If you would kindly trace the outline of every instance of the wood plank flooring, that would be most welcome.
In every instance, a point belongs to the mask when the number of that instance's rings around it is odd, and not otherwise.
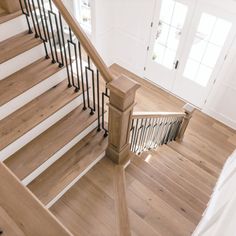
[[[20,95],[26,91],[39,83],[44,80],[48,78],[57,72],[61,70],[60,69],[57,64],[53,64],[52,65],[51,60],[45,60],[45,58],[41,58],[35,62],[2,80],[0,80],[0,106],[3,105],[8,102],[12,99]]]
[[[66,153],[58,160],[32,182],[27,186],[44,205],[46,205],[55,197],[85,170],[90,164],[94,162],[96,158],[104,153],[107,147],[107,138],[104,138],[102,132],[98,132],[95,128],[95,130],[89,134],[76,145]]]
[[[83,104],[82,104],[44,132],[26,145],[10,157],[4,161],[7,166],[18,178],[22,180],[46,161],[59,150],[63,147],[68,143],[81,132],[85,129],[96,120],[97,117],[91,116],[89,111],[84,111],[83,108]]]
[[[77,97],[81,95],[82,92],[75,93],[73,89],[68,89],[66,79],[60,83],[47,91],[33,100],[14,112],[10,115],[0,121],[0,137],[1,141],[0,146],[0,151],[4,148],[32,129],[40,123],[45,120],[59,110],[69,103]]]
[[[22,11],[21,10],[16,12],[11,13],[7,13],[6,11],[1,8],[0,9],[0,24],[1,24],[8,21],[13,19],[21,15],[22,13]]]
[[[135,156],[126,170],[126,193],[129,212],[130,226],[133,235],[146,236],[184,236],[191,235],[200,220],[223,165],[226,159],[236,147],[236,132],[217,121],[199,111],[195,111],[182,143],[174,142],[155,151],[145,153],[140,157]],[[114,173],[114,164],[108,159],[104,158],[52,207],[51,211],[76,235],[97,235],[108,236],[116,234],[114,193],[114,183],[111,177]],[[143,86],[138,90],[135,111],[180,111],[184,103],[180,100],[170,95],[164,91],[147,83],[136,76],[117,65],[112,65],[111,70],[114,75],[124,74],[140,82]]]
[[[24,52],[42,43],[42,42],[39,38],[35,38],[34,35],[35,34],[28,34],[28,32],[24,32],[10,38],[0,42],[0,64],[5,62],[10,59],[11,59]],[[8,46],[11,45],[11,47]],[[24,47],[21,46],[24,45]]]

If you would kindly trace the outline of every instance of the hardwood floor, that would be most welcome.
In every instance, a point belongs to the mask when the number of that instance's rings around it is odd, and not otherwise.
[[[42,43],[41,39],[35,38],[33,34],[28,34],[28,32],[23,32],[8,39],[1,42],[0,43],[0,64],[6,62],[6,61],[11,59],[24,52],[31,49],[36,46]],[[8,46],[11,45],[11,47]],[[24,47],[21,46],[24,45]]]
[[[211,193],[226,159],[236,147],[236,132],[217,121],[197,110],[193,116],[182,143],[173,142],[167,146],[162,146],[158,150],[144,153],[140,156],[134,156],[126,171],[126,192],[130,223],[132,235],[184,236],[191,235],[199,221],[209,199]],[[105,157],[56,203],[51,210],[68,229],[75,235],[116,235],[115,203],[114,180],[114,164]],[[140,82],[143,86],[138,90],[135,111],[180,111],[184,103],[180,100],[160,89],[142,81],[136,76],[116,65],[112,65],[111,70],[114,75],[124,74]]]

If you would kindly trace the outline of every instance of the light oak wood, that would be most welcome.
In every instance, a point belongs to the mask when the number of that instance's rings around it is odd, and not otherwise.
[[[116,165],[114,168],[114,190],[115,200],[116,216],[118,229],[117,231],[119,236],[131,236],[131,232],[130,228],[129,217],[128,209],[126,199],[126,187],[125,174],[125,170],[123,165]]]
[[[104,138],[102,132],[97,132],[97,130],[94,130],[71,149],[39,176],[32,182],[27,186],[43,204],[46,205],[64,189],[68,185],[78,176],[106,150],[107,144],[107,138]]]
[[[48,78],[59,71],[60,71],[61,67],[60,69],[57,64],[53,64],[52,65],[51,60],[45,60],[45,58],[41,58],[35,62],[0,81],[0,106],[3,105],[26,91],[44,80]]]
[[[16,12],[20,10],[21,10],[21,9],[20,5],[19,0],[0,0],[0,4],[1,8],[3,8],[6,12],[11,13]]]
[[[0,64],[5,62],[30,49],[42,43],[42,42],[39,38],[35,38],[33,34],[28,34],[27,32],[23,32],[10,38],[0,42]]]
[[[83,105],[81,105],[75,109],[66,116],[40,135],[7,159],[3,162],[13,171],[18,178],[22,180],[46,161],[54,154],[68,143],[75,137],[92,123],[96,120],[97,116],[91,116],[89,110],[83,111]]]
[[[73,89],[68,89],[66,80],[65,80],[59,84],[33,100],[7,117],[0,121],[0,139],[1,141],[0,146],[0,150],[2,149],[16,140],[46,119],[63,107],[81,94],[82,92],[75,93]]]
[[[72,31],[79,40],[87,54],[89,55],[96,67],[97,67],[103,78],[106,82],[111,82],[113,79],[112,75],[109,71],[108,68],[103,60],[100,56],[96,49],[93,45],[90,40],[86,35],[86,34],[81,27],[73,15],[65,6],[63,2],[60,0],[52,0],[57,8]]]
[[[21,15],[22,13],[22,11],[20,10],[12,13],[8,13],[4,10],[0,8],[0,24],[1,24],[8,21],[13,19]]]
[[[135,102],[135,94],[138,88],[140,87],[139,84],[128,78],[124,76],[120,76],[120,77],[114,80],[107,85],[110,90],[109,111],[109,120],[108,125],[109,135],[108,148],[106,153],[108,157],[118,164],[123,163],[129,158],[130,147],[129,143],[130,131],[133,109]]]
[[[152,118],[169,117],[184,117],[185,115],[185,113],[177,112],[133,112],[132,119],[141,119]]]
[[[177,138],[177,140],[182,141],[183,141],[184,135],[191,119],[193,114],[195,110],[195,108],[189,104],[187,104],[183,107],[185,114],[185,115],[179,131]]]
[[[145,156],[135,157],[126,170],[126,188],[127,204],[129,212],[130,228],[133,235],[164,235],[183,236],[191,235],[199,221],[204,210],[212,190],[223,165],[226,159],[236,147],[234,143],[234,139],[236,132],[217,121],[207,116],[199,111],[195,111],[186,131],[184,139],[181,143],[173,142],[154,151],[145,153]],[[109,235],[114,235],[115,226],[111,223],[114,219],[115,212],[114,208],[115,202],[114,179],[110,177],[114,175],[114,163],[105,158],[95,166],[57,203],[50,209],[77,236],[80,228],[83,235],[94,235],[98,232],[102,235],[106,235],[108,229],[103,225],[109,225],[113,231]],[[181,112],[184,102],[157,88],[117,65],[113,65],[110,69],[114,76],[118,77],[123,73],[142,84],[141,88],[137,91],[135,111],[145,111],[149,112],[161,110],[168,112]],[[99,222],[101,226],[98,231],[94,225]],[[89,224],[91,219],[94,224]],[[95,203],[98,198],[99,203]]]
[[[0,227],[3,232],[3,235],[9,236],[18,235],[16,236],[31,235],[39,236],[43,235],[47,236],[58,235],[65,236],[72,235],[62,224],[57,221],[55,217],[41,205],[39,201],[34,198],[32,194],[24,187],[21,184],[13,174],[0,162],[0,223]]]

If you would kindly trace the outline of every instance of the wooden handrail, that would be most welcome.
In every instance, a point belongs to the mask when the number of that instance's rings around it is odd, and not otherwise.
[[[184,117],[185,115],[185,113],[183,112],[134,112],[132,116],[132,119],[140,119],[153,118],[170,117]]]
[[[16,177],[4,164],[0,162],[0,229],[3,233],[3,235],[19,235],[50,236],[54,235],[67,236],[73,236],[56,218],[50,211],[46,209],[38,199],[24,186],[20,182]]]
[[[106,82],[108,83],[112,81],[113,77],[108,68],[103,60],[100,56],[96,49],[91,42],[89,38],[88,38],[83,30],[71,12],[67,9],[62,1],[63,0],[53,0],[54,3],[57,8],[72,31],[79,40],[83,47],[86,52],[92,60],[94,64],[97,68]]]

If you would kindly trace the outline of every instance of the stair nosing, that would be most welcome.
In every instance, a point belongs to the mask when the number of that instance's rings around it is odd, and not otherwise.
[[[35,86],[41,83],[57,73],[64,69],[64,66],[63,68],[59,68],[58,66],[58,70],[54,72],[49,74],[49,75],[43,77],[39,80],[30,86],[25,89],[22,89],[21,92],[20,92],[16,94],[10,98],[3,101],[0,100],[0,107],[3,106],[9,102],[13,100],[19,96],[23,94],[34,87]],[[24,69],[25,70],[27,71],[30,68],[34,67],[38,65],[42,62],[43,62],[42,58],[41,58],[36,61],[19,70],[8,76],[2,80],[0,80],[0,85],[1,83],[1,81],[5,81],[11,78],[13,77],[11,76],[16,76],[16,74],[23,73],[25,73]],[[15,77],[14,79],[16,79]]]
[[[57,191],[53,194],[51,194],[51,199],[39,199],[43,204],[52,206],[51,205],[52,200],[57,197],[60,193],[64,191],[65,188],[75,181],[75,184],[78,180],[78,176],[82,177],[82,173],[90,166],[95,162],[104,157],[107,144],[107,139],[103,137],[102,133],[98,132],[96,128],[86,135],[78,142],[71,148],[66,152],[57,160],[43,172],[33,181],[27,186],[34,193],[31,186],[37,185],[37,178],[41,178],[44,177],[40,183],[47,184],[48,181],[53,181],[53,176],[49,173],[59,165],[61,161],[64,162],[68,157],[75,158],[74,155],[77,155],[76,162],[69,165],[70,169],[61,169],[63,170],[59,176],[60,179],[64,179],[65,176],[71,176],[63,184],[61,188],[56,189]],[[84,148],[87,148],[87,142],[97,138],[98,137],[102,137],[104,142],[102,147],[97,149],[96,155],[91,155],[89,159],[87,155],[89,155],[89,150],[87,149],[85,154],[79,157],[79,154],[83,153]],[[82,163],[87,165],[82,167],[77,165],[77,169],[73,169],[74,165],[82,162]],[[44,178],[50,175],[52,179]],[[93,144],[89,144],[90,146]],[[36,193],[36,197],[38,197],[37,195]]]
[[[27,144],[15,153],[6,159],[4,162],[11,170],[11,165],[9,166],[8,162],[12,160],[12,158],[17,158],[17,156],[18,152],[24,150],[24,148],[27,148],[27,146],[33,143],[33,145],[36,145],[37,139],[41,138],[44,135],[46,135],[51,132],[55,131],[55,127],[60,124],[67,123],[67,117],[71,115],[74,112],[78,111],[82,112],[86,112],[82,110],[83,104],[81,104],[81,105],[77,107],[70,112],[60,120],[47,129],[42,133]],[[23,180],[38,168],[44,163],[48,160],[59,151],[66,145],[82,132],[86,129],[92,124],[98,120],[96,119],[95,119],[95,116],[88,116],[90,117],[94,117],[94,118],[89,121],[89,123],[85,125],[77,133],[73,134],[73,136],[68,138],[64,143],[63,145],[56,149],[52,151],[50,155],[39,165],[37,167],[31,168],[31,171],[26,174],[19,176],[19,174],[15,173],[17,177],[21,180]],[[87,115],[89,115],[89,112],[87,111]],[[14,172],[14,168],[12,171]]]
[[[35,42],[29,47],[22,47],[22,51],[21,51],[17,54],[12,55],[9,57],[7,57],[3,59],[1,59],[1,53],[0,56],[0,64],[3,64],[19,55],[23,54],[24,53],[41,44],[43,44],[43,41],[42,40],[38,38],[38,39],[34,37],[31,38],[31,40],[35,40]],[[2,43],[3,45],[4,43],[9,41],[13,39],[13,38],[17,38],[18,35],[20,38],[21,34],[23,37],[29,36],[31,35],[32,36],[32,34],[30,34],[26,31],[25,31],[23,32],[22,32],[9,38],[4,40],[0,42],[0,48]]]
[[[0,144],[0,151],[4,150],[6,148],[13,143],[25,135],[33,129],[49,118],[54,114],[61,110],[62,109],[70,103],[77,98],[82,95],[82,91],[80,91],[78,92],[73,94],[73,97],[71,93],[70,95],[70,99],[68,98],[66,102],[62,106],[62,104],[55,110],[46,116],[45,116],[39,121],[34,123],[34,125],[29,128],[25,129],[26,130],[22,132],[20,136],[16,137],[9,142],[4,146],[1,146]],[[22,107],[0,121],[0,124],[6,120],[14,116],[20,110],[26,109],[27,105],[28,106],[37,100],[38,100],[42,97],[47,96],[50,91],[51,90],[60,86],[62,86],[63,83],[67,83],[66,82],[65,78],[64,80],[52,88],[48,90],[28,103],[23,106]],[[36,106],[35,109],[37,108]]]

